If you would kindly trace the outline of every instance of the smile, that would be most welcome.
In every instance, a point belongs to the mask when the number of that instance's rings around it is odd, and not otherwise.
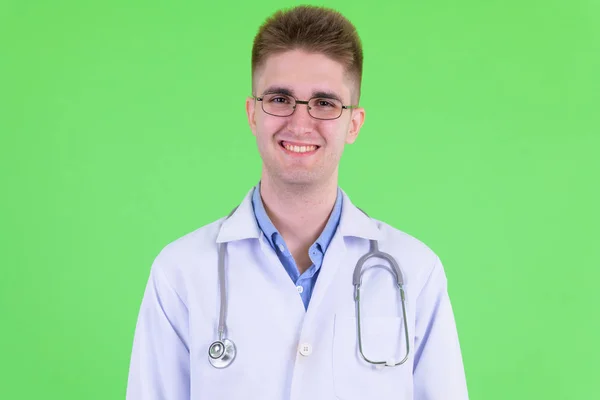
[[[281,147],[282,147],[289,152],[300,154],[313,153],[321,146],[306,144],[295,144],[288,142],[284,141],[280,141],[279,143]]]

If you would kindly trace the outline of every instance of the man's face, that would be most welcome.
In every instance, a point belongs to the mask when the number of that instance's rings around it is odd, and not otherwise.
[[[297,104],[296,109],[291,116],[281,117],[268,114],[263,111],[261,103],[249,97],[246,102],[246,110],[251,129],[256,138],[259,152],[263,161],[263,172],[281,183],[305,185],[329,181],[333,176],[337,177],[338,165],[346,143],[354,143],[364,120],[364,112],[363,108],[344,110],[338,119],[328,120],[314,119],[308,112],[307,105]],[[332,60],[322,54],[309,53],[299,50],[295,50],[270,56],[262,69],[255,76],[255,96],[260,97],[267,92],[284,90],[299,100],[307,100],[319,93],[329,93],[339,98],[344,105],[351,105],[351,94],[352,84],[347,78],[342,64]],[[302,153],[295,152],[302,146],[306,147]],[[286,145],[299,146],[286,149]],[[316,150],[306,151],[313,148],[309,146],[316,146]]]

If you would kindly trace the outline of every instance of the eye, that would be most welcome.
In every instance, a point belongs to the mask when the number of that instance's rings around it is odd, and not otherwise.
[[[314,99],[315,108],[316,107],[325,109],[328,108],[338,108],[339,106],[337,101],[333,99],[321,98],[317,98],[319,99]]]
[[[282,104],[286,104],[290,103],[291,100],[290,100],[289,96],[284,95],[280,94],[271,94],[267,96],[267,101],[271,103]]]

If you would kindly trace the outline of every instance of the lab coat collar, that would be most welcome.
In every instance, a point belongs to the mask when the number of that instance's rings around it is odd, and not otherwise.
[[[261,231],[257,223],[252,205],[252,194],[256,187],[253,187],[246,195],[241,203],[229,218],[223,222],[217,237],[216,243],[220,243],[253,238],[259,238],[261,235]],[[372,240],[381,240],[382,234],[376,222],[363,213],[360,209],[354,206],[345,192],[341,190],[343,198],[342,203],[342,211],[338,229],[339,233],[344,237],[349,236],[362,238]]]

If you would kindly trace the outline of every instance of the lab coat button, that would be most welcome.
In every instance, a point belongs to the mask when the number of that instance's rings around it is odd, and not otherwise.
[[[298,287],[297,285],[297,289],[298,293],[302,294],[303,292],[303,287],[299,285]]]
[[[299,350],[300,354],[304,356],[309,356],[311,353],[312,355],[312,347],[311,345],[307,343],[304,343],[300,345]]]

